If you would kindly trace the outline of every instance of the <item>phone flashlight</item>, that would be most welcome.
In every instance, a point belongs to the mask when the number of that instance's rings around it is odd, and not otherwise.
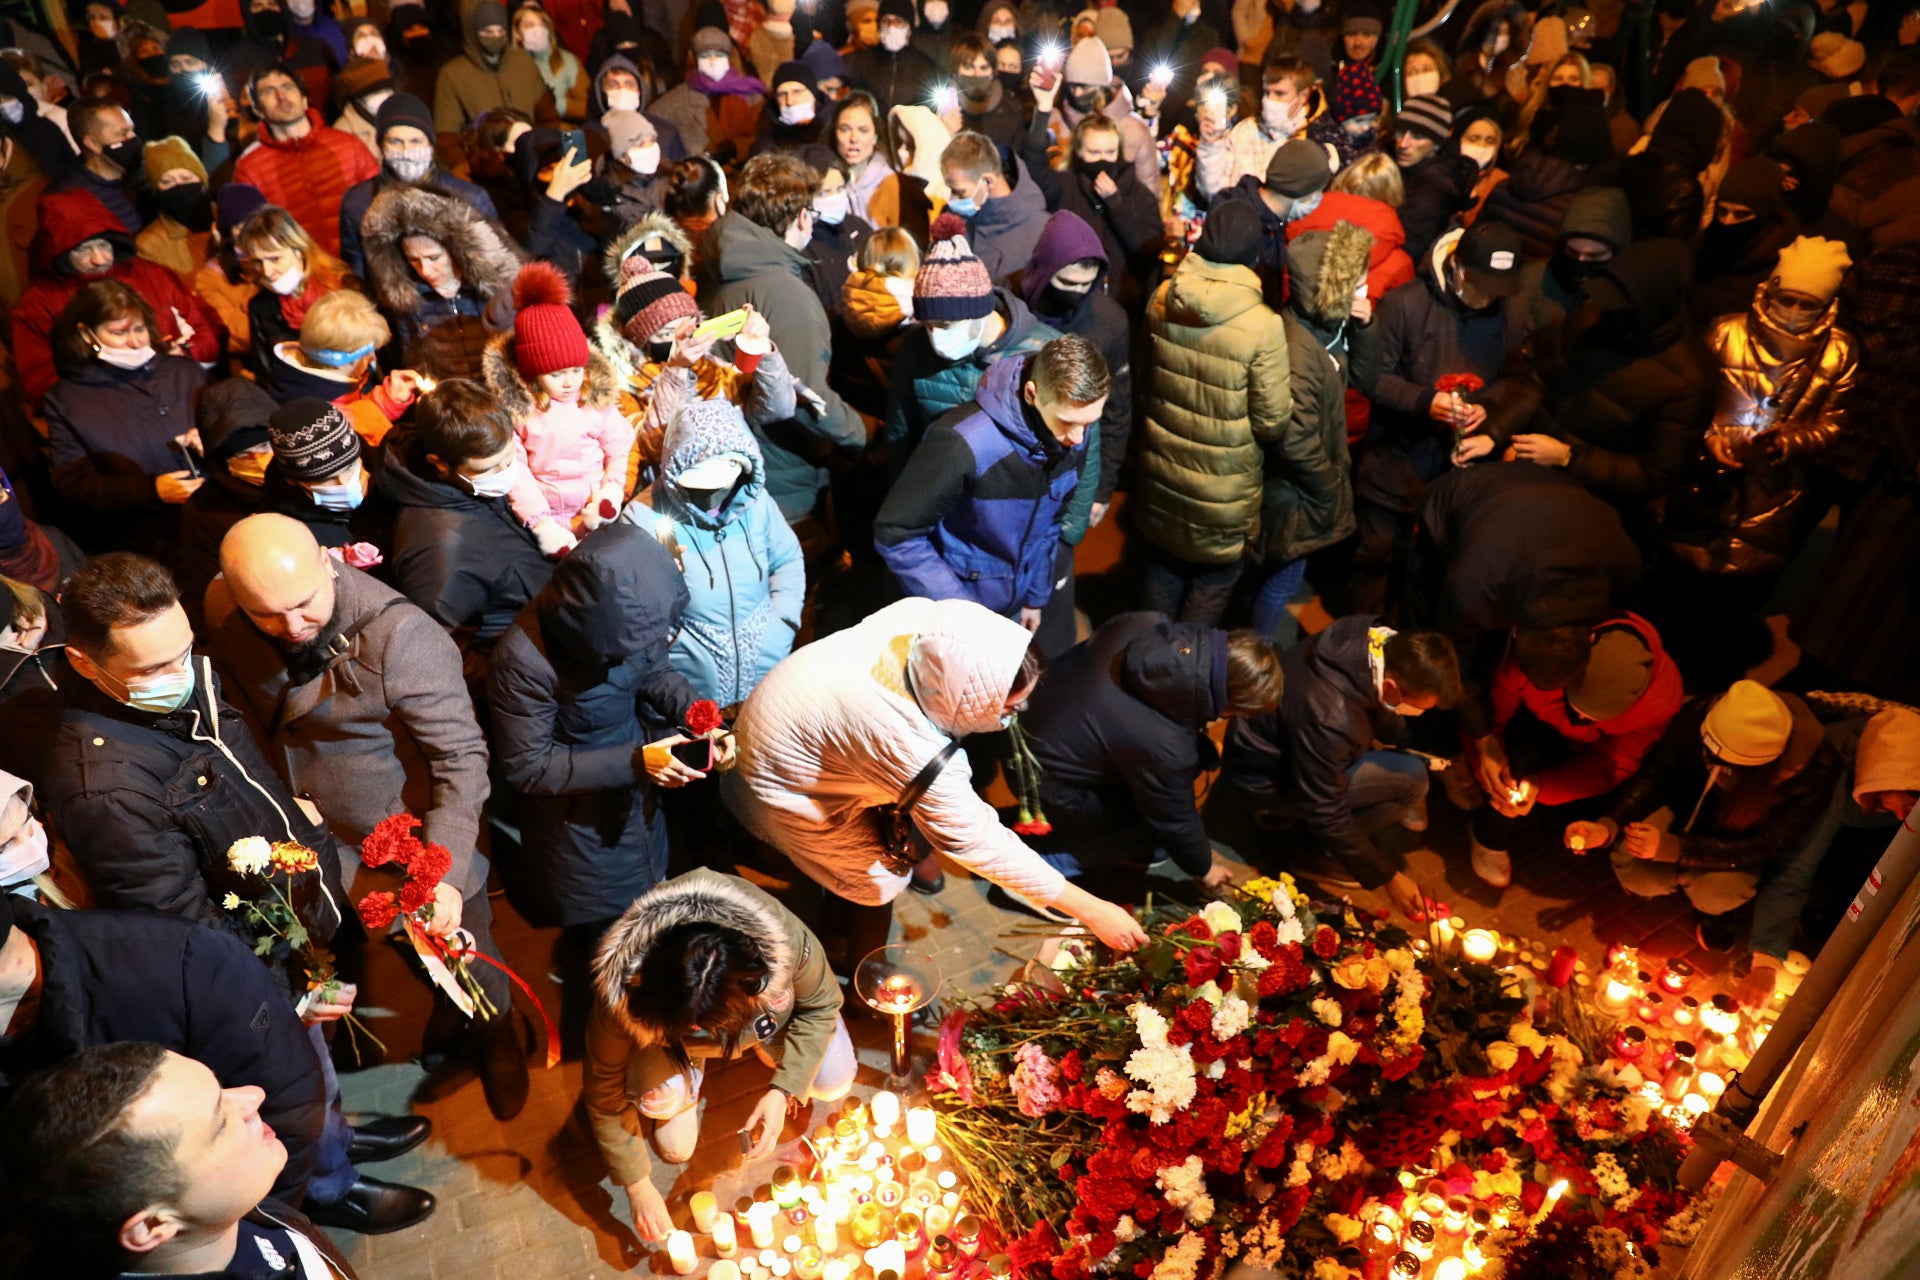
[[[959,104],[959,95],[955,88],[949,85],[941,85],[934,89],[932,95],[932,107],[936,114],[944,114],[957,108]]]

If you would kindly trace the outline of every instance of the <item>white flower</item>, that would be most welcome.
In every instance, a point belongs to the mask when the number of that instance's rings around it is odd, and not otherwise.
[[[1359,1044],[1343,1032],[1334,1030],[1329,1037],[1328,1047],[1325,1053],[1308,1064],[1299,1075],[1299,1083],[1306,1087],[1314,1087],[1326,1083],[1335,1067],[1350,1064],[1357,1055]]]
[[[1216,1080],[1223,1078],[1226,1070],[1225,1060],[1217,1059],[1208,1064],[1205,1070],[1205,1074],[1209,1079]]]
[[[1205,1000],[1216,1009],[1220,1007],[1224,994],[1216,982],[1210,979],[1192,992],[1196,998]]]
[[[1323,997],[1313,999],[1311,1007],[1314,1013],[1326,1026],[1339,1027],[1344,1019],[1344,1013],[1338,1001]]]
[[[1241,1033],[1250,1025],[1252,1017],[1250,1006],[1238,996],[1230,994],[1217,1003],[1211,1026],[1214,1037],[1224,1042]]]
[[[1200,1156],[1189,1156],[1182,1164],[1166,1166],[1158,1171],[1156,1179],[1170,1205],[1183,1211],[1189,1224],[1199,1226],[1210,1220],[1214,1210],[1214,1202],[1206,1190],[1203,1164]]]
[[[1295,944],[1305,944],[1304,926],[1290,915],[1277,926],[1277,938],[1280,945]]]
[[[1161,1048],[1166,1046],[1169,1026],[1167,1019],[1151,1006],[1144,1003],[1136,1003],[1128,1007],[1128,1014],[1133,1021],[1143,1046],[1149,1048]]]
[[[1127,1099],[1129,1109],[1137,1113],[1148,1114],[1154,1124],[1164,1124],[1193,1101],[1197,1088],[1195,1070],[1189,1046],[1146,1047],[1133,1052],[1126,1063],[1126,1075],[1147,1088],[1132,1090]]]
[[[1194,1280],[1205,1249],[1205,1239],[1200,1233],[1183,1233],[1155,1265],[1151,1273],[1150,1280]]]
[[[1132,1216],[1123,1214],[1113,1229],[1116,1240],[1122,1243],[1132,1242],[1138,1235],[1138,1227]]]
[[[227,860],[231,870],[246,875],[260,875],[269,867],[271,858],[271,845],[266,839],[257,836],[244,838],[233,843],[227,851]]]
[[[1312,1142],[1303,1141],[1296,1144],[1294,1148],[1295,1158],[1289,1170],[1285,1185],[1289,1187],[1305,1186],[1312,1176],[1310,1162],[1314,1149]]]
[[[1243,931],[1243,923],[1237,911],[1225,901],[1214,901],[1207,904],[1199,914],[1216,936],[1228,932],[1238,933]]]

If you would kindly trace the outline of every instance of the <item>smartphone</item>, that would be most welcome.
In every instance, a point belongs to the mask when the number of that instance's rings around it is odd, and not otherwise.
[[[562,131],[560,141],[560,150],[563,161],[571,151],[573,158],[572,162],[577,163],[587,160],[589,156],[586,135],[583,128],[575,128]]]
[[[744,329],[749,312],[744,308],[740,308],[709,319],[696,327],[693,337],[721,339],[734,337]]]
[[[710,772],[712,767],[713,741],[707,737],[673,745],[670,749],[673,756],[682,763],[703,773]]]
[[[189,446],[178,440],[170,442],[173,452],[181,459],[183,465],[182,469],[188,472],[193,478],[201,478],[202,470],[197,454]]]

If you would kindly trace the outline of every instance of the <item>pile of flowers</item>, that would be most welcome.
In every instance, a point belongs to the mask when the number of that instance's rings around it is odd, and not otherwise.
[[[1426,953],[1403,932],[1338,904],[1316,910],[1285,876],[1254,881],[1197,913],[1147,911],[1151,944],[1132,956],[1104,960],[1082,943],[946,1020],[930,1080],[950,1154],[971,1182],[1004,1190],[987,1210],[1017,1269],[1032,1280],[1078,1280],[1097,1275],[1173,1280],[1213,1277],[1234,1259],[1317,1280],[1385,1276],[1413,1231],[1428,1256],[1457,1256],[1476,1277],[1574,1275],[1630,1280],[1650,1274],[1659,1246],[1695,1229],[1675,1180],[1686,1142],[1648,1099],[1603,1083],[1587,1071],[1578,1018],[1564,1031],[1512,973]]]

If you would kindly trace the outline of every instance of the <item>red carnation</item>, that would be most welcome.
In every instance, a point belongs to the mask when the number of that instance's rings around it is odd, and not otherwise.
[[[1084,1062],[1079,1049],[1072,1049],[1059,1062],[1059,1074],[1068,1080],[1077,1082],[1083,1079],[1084,1073]]]
[[[717,703],[710,699],[701,699],[694,702],[686,713],[685,722],[692,735],[703,737],[723,727],[724,721]]]
[[[1197,915],[1170,928],[1169,933],[1185,933],[1195,940],[1201,942],[1212,941],[1213,931],[1203,917]]]
[[[442,881],[451,868],[451,854],[445,847],[436,843],[426,843],[419,848],[408,863],[409,881],[423,883],[429,891]]]
[[[409,879],[401,887],[398,898],[399,910],[405,914],[412,915],[433,900],[433,885],[417,879]]]
[[[1436,392],[1463,395],[1481,391],[1484,387],[1484,381],[1477,375],[1470,372],[1458,372],[1441,375],[1436,381],[1435,386]]]
[[[391,926],[399,913],[398,901],[395,894],[389,891],[376,891],[363,897],[356,908],[365,928],[374,933],[382,932]]]
[[[381,820],[362,842],[361,849],[362,862],[369,867],[379,867],[396,861],[405,863],[410,860],[420,841],[411,833],[422,824],[419,819],[403,811]]]
[[[1248,941],[1259,954],[1270,960],[1277,957],[1279,946],[1277,930],[1272,922],[1263,920],[1256,923],[1248,935]]]
[[[1314,954],[1323,959],[1330,959],[1337,953],[1339,945],[1339,937],[1336,931],[1329,926],[1322,924],[1316,928],[1313,944]]]

